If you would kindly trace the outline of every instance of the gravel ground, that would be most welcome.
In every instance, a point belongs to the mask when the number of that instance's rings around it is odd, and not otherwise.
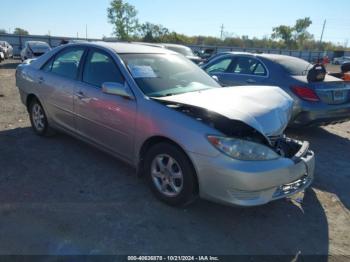
[[[61,134],[51,138],[39,138],[32,133],[25,108],[20,102],[14,79],[16,61],[10,61],[0,64],[0,246],[0,254],[206,254],[218,255],[231,254],[286,254],[295,256],[299,254],[317,255],[344,255],[350,260],[350,193],[350,122],[323,128],[315,128],[288,132],[290,136],[309,140],[317,156],[316,178],[312,188],[290,200],[280,200],[261,207],[247,208],[236,208],[224,206],[200,200],[186,209],[171,208],[155,200],[145,185],[144,180],[136,177],[135,171],[116,159],[68,136]]]

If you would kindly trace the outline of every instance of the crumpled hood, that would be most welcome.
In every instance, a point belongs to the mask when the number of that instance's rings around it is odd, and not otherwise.
[[[291,97],[280,88],[272,86],[242,86],[240,87],[230,87],[209,89],[197,92],[192,92],[166,97],[156,98],[160,100],[173,102],[203,108],[222,115],[233,120],[239,120],[254,128],[262,134],[266,136],[274,136],[281,135],[286,128],[290,119],[292,113],[293,101]]]

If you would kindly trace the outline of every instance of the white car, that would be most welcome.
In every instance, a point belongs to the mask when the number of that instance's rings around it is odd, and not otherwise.
[[[51,48],[46,42],[34,41],[29,41],[25,42],[25,45],[21,52],[21,59],[22,61],[39,57],[44,54],[51,50]]]
[[[5,59],[12,58],[13,58],[13,47],[6,41],[0,41],[0,46],[2,50],[3,54],[5,58]]]
[[[333,64],[338,65],[340,65],[347,62],[350,62],[350,57],[348,56],[341,56],[343,57],[338,57],[333,59]]]
[[[2,50],[0,50],[0,64],[4,59],[5,61],[5,58],[4,54]]]

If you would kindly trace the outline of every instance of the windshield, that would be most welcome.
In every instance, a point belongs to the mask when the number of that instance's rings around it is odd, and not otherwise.
[[[284,57],[282,58],[278,58],[274,61],[276,62],[282,66],[289,74],[294,75],[307,75],[308,71],[312,68],[312,64],[311,64],[308,62],[299,58],[291,57]]]
[[[194,55],[191,49],[187,47],[183,46],[166,46],[166,48],[181,54],[185,56],[194,56]]]
[[[180,55],[172,54],[125,54],[121,56],[131,74],[140,88],[147,96],[158,97],[167,96],[213,88],[221,87],[220,85],[195,64]]]

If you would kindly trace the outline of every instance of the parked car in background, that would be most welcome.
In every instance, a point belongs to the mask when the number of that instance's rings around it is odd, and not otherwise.
[[[4,52],[3,51],[1,47],[0,48],[0,63],[5,60]]]
[[[183,56],[170,50],[128,43],[98,43],[75,44],[58,47],[32,62],[19,65],[16,74],[16,82],[22,101],[26,105],[34,131],[41,136],[47,135],[54,129],[59,129],[96,146],[124,160],[145,175],[152,190],[159,199],[171,205],[182,205],[190,202],[198,195],[203,198],[234,205],[249,206],[259,205],[295,194],[309,186],[313,180],[314,166],[314,153],[309,150],[309,143],[286,138],[283,134],[291,114],[293,101],[285,92],[276,87],[263,87],[223,88],[202,70]]]
[[[159,43],[160,44],[156,43],[138,42],[134,42],[134,44],[138,44],[145,45],[153,47],[164,48],[168,49],[183,55],[184,56],[196,64],[198,64],[202,62],[203,60],[199,57],[194,54],[191,48],[187,47],[187,46],[175,44]]]
[[[281,55],[269,54],[257,54],[228,52],[223,55],[219,54],[202,67],[206,72],[217,79],[222,86],[263,85],[271,85],[280,87],[290,95],[294,100],[294,106],[293,113],[290,124],[291,126],[322,125],[346,121],[350,119],[350,84],[342,80],[329,75],[326,75],[322,81],[308,81],[308,75],[313,65],[299,58]],[[270,96],[267,92],[266,96]]]
[[[166,48],[170,50],[174,51],[181,54],[193,62],[197,64],[198,64],[203,61],[202,60],[201,58],[193,53],[192,49],[188,47],[183,45],[173,44],[169,44],[163,43],[162,45]]]
[[[342,79],[346,81],[350,81],[350,62],[345,62],[347,63],[343,63],[340,68],[341,70],[341,72],[333,73],[328,73],[332,76]]]
[[[214,48],[204,48],[206,49],[197,50],[194,52],[197,56],[201,57],[204,62],[207,62],[211,57],[215,55],[216,51],[216,49]]]
[[[59,45],[73,44],[76,43],[83,43],[88,42],[87,40],[75,39],[63,39],[61,40]]]
[[[342,57],[337,57],[333,59],[333,64],[338,65],[340,65],[347,62],[350,62],[350,57],[348,56],[340,56]]]
[[[13,47],[6,41],[0,41],[0,47],[1,47],[5,57],[5,59],[12,58],[13,58]]]
[[[21,57],[22,62],[23,61],[29,59],[33,59],[39,57],[44,54],[51,50],[51,47],[46,42],[36,41],[26,41],[24,47],[20,53]]]

